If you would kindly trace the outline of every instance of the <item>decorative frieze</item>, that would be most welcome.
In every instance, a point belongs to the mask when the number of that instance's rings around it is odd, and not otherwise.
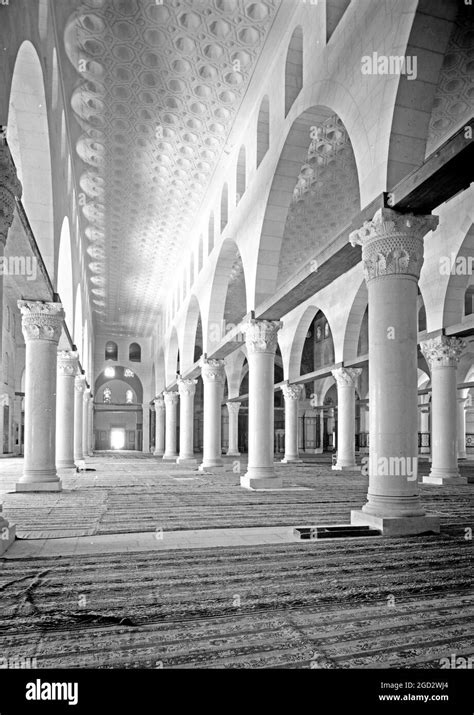
[[[352,246],[361,245],[365,279],[369,281],[382,276],[397,274],[403,274],[419,278],[423,260],[423,239],[427,232],[436,228],[440,219],[436,216],[428,215],[403,214],[388,208],[379,208],[372,220],[364,222],[363,227],[349,234],[349,240]]]
[[[278,332],[284,323],[278,321],[257,320],[253,319],[248,322],[242,324],[242,331],[246,337],[246,345],[249,353],[268,353],[275,354],[278,338]]]
[[[420,343],[421,350],[430,367],[430,370],[440,367],[457,367],[463,351],[467,344],[463,339],[442,335]]]
[[[26,341],[41,340],[58,343],[61,334],[63,321],[65,316],[61,303],[38,301],[19,300],[17,303],[22,315],[22,329]]]

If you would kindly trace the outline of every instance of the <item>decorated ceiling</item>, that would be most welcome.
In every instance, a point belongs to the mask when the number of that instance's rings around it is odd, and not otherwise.
[[[75,160],[79,186],[84,195],[82,223],[88,244],[87,253],[96,324],[100,332],[150,333],[154,327],[181,256],[185,255],[197,212],[208,187],[281,0],[165,0],[85,0],[73,8],[64,28],[65,51],[74,70],[70,98],[73,117],[80,127]]]

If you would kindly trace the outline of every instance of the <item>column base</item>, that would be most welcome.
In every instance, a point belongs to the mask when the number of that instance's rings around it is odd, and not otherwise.
[[[16,524],[10,524],[5,518],[0,515],[0,556],[5,553],[15,540],[16,536]]]
[[[164,456],[164,452],[163,450],[153,451],[153,456],[163,457]]]
[[[203,461],[199,466],[198,469],[200,472],[205,471],[208,469],[212,470],[219,469],[224,469],[224,465],[223,460],[218,458],[219,459]]]
[[[226,454],[226,456],[231,457],[237,456],[241,456],[241,453],[237,451],[236,452],[232,451],[228,451]]]
[[[197,465],[197,459],[193,457],[179,457],[175,460],[177,464],[190,465]]]
[[[468,484],[468,480],[467,477],[464,477],[459,474],[457,476],[439,475],[435,475],[431,474],[422,478],[422,484],[445,485],[461,485]]]
[[[15,486],[15,492],[58,492],[62,491],[62,483],[60,479],[56,481],[46,482],[17,482]]]
[[[395,536],[414,535],[428,533],[440,533],[440,518],[436,516],[426,515],[421,516],[391,517],[377,516],[372,514],[368,514],[361,510],[351,510],[351,524],[356,525],[367,525],[382,532],[382,536]]]
[[[288,464],[303,463],[303,460],[298,457],[285,457],[279,462],[283,464]]]
[[[339,471],[355,471],[360,472],[361,468],[361,467],[354,462],[353,464],[348,464],[350,465],[337,463],[334,465],[332,465],[332,470]]]
[[[75,469],[75,464],[73,460],[58,460],[60,461],[56,461],[56,468],[59,469]]]
[[[273,476],[261,477],[257,476],[253,477],[248,473],[240,478],[240,487],[252,490],[271,489],[278,489],[282,488],[282,477],[278,476]]]
[[[164,463],[165,462],[172,462],[176,463],[177,458],[179,457],[178,453],[174,453],[176,454],[164,454],[162,459]]]

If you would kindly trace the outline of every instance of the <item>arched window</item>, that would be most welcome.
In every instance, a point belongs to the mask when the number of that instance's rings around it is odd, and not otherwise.
[[[112,400],[112,393],[110,388],[109,387],[105,387],[103,391],[103,402],[107,404],[111,404]]]
[[[245,146],[242,146],[239,152],[237,164],[236,177],[236,205],[238,205],[245,191],[246,187],[246,151]]]
[[[118,359],[118,347],[116,343],[112,341],[108,341],[105,346],[105,360],[110,360],[117,361]]]
[[[285,118],[301,90],[303,85],[303,33],[301,27],[297,27],[294,31],[288,49],[285,70]]]
[[[267,95],[262,100],[260,107],[258,118],[257,127],[257,167],[259,166],[269,148],[269,100]]]
[[[329,325],[327,321],[324,326],[324,336],[325,338],[329,337]]]
[[[137,343],[131,343],[129,347],[129,360],[132,361],[137,362],[141,362],[141,348],[139,344]]]
[[[127,389],[129,390],[126,390],[126,404],[132,404],[134,400],[133,399],[133,392],[131,389]]]
[[[131,369],[127,368],[125,368],[124,373],[124,377],[127,378],[132,378],[134,377],[134,373]]]
[[[115,377],[115,369],[112,367],[106,367],[104,371],[104,375],[105,377],[110,379]]]

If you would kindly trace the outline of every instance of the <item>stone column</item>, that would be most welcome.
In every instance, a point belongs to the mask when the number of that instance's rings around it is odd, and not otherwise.
[[[255,489],[278,488],[282,487],[282,477],[275,474],[274,464],[274,361],[277,342],[277,334],[283,323],[278,321],[252,320],[247,323],[242,324],[242,330],[245,334],[248,357],[249,373],[249,422],[248,471],[241,479],[241,487]]]
[[[163,456],[163,461],[169,461],[176,462],[176,458],[178,457],[177,448],[177,410],[179,395],[177,391],[165,391],[163,394],[166,413],[165,442],[165,452]]]
[[[423,477],[423,483],[440,485],[445,484],[467,484],[467,478],[460,475],[457,462],[457,423],[458,417],[457,394],[457,366],[466,342],[460,339],[442,335],[421,343],[421,349],[430,367],[432,391],[431,412],[432,418],[431,449],[432,459],[430,476]]]
[[[180,452],[176,462],[180,464],[197,465],[197,460],[194,456],[194,397],[196,389],[197,379],[186,379],[178,377],[178,388],[180,399]]]
[[[238,418],[241,402],[227,402],[226,404],[228,412],[228,420],[229,418],[228,426],[229,436],[227,456],[240,456],[238,445]]]
[[[466,404],[468,397],[457,397],[458,409],[457,432],[458,433],[457,454],[458,459],[467,459],[466,446]]]
[[[346,368],[342,367],[331,371],[337,383],[338,407],[337,444],[337,460],[336,464],[332,466],[333,470],[343,471],[345,470],[352,471],[360,469],[356,464],[355,455],[355,391],[358,380],[362,372],[362,368]]]
[[[301,385],[291,385],[287,383],[281,387],[285,401],[285,453],[284,458],[280,461],[283,463],[302,463],[302,459],[299,458],[298,435],[298,405],[302,389]]]
[[[163,456],[165,449],[165,405],[163,396],[159,396],[154,400],[155,412],[155,443],[154,456]]]
[[[84,390],[83,401],[83,459],[86,459],[89,455],[89,406],[91,391],[89,387]]]
[[[18,305],[22,315],[22,328],[26,344],[25,367],[25,453],[23,474],[16,486],[16,491],[61,491],[61,483],[56,471],[56,391],[57,369],[57,348],[64,318],[64,312],[60,303],[36,301],[19,300]]]
[[[85,388],[85,375],[77,375],[75,379],[75,390],[74,413],[74,462],[83,461],[83,415],[84,401],[83,397]]]
[[[56,468],[61,469],[71,469],[75,468],[74,459],[74,383],[78,368],[78,356],[77,352],[61,350],[58,354],[57,386],[56,448]]]
[[[430,402],[424,402],[424,406],[420,408],[420,432],[425,434],[430,433]],[[431,449],[427,446],[421,446],[419,450],[420,454],[430,454]]]
[[[88,454],[89,456],[93,456],[94,444],[95,437],[94,428],[94,411],[93,396],[91,392],[89,403],[89,431]]]
[[[221,404],[225,379],[224,360],[212,359],[202,356],[200,362],[204,389],[203,410],[203,461],[199,468],[201,472],[208,468],[215,469],[223,466],[221,443]]]
[[[399,213],[383,207],[359,230],[352,232],[349,238],[353,246],[357,244],[362,245],[362,258],[368,291],[370,369],[369,373],[370,437],[368,503],[359,511],[352,511],[351,518],[353,524],[365,524],[381,530],[384,535],[413,534],[439,530],[439,518],[426,515],[420,503],[417,482],[418,429],[417,358],[417,309],[418,281],[423,260],[423,236],[438,225],[438,217]],[[366,473],[367,463],[361,472]]]

